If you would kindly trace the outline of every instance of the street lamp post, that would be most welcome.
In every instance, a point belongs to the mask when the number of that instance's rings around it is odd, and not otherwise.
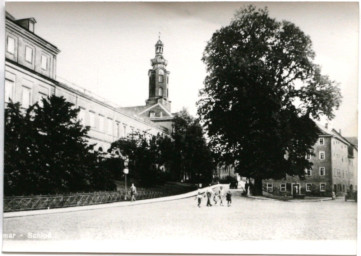
[[[124,168],[123,172],[125,177],[125,193],[124,200],[127,200],[127,175],[129,172],[128,165],[129,161],[127,157],[124,161]]]

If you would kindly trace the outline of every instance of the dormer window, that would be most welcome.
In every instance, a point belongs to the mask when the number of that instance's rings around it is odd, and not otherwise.
[[[155,117],[155,112],[154,111],[150,111],[149,114],[150,117]]]
[[[34,27],[35,27],[33,22],[31,20],[29,23],[29,31],[34,32]]]
[[[27,62],[32,63],[33,57],[33,49],[27,46],[25,48],[25,59]]]
[[[33,18],[27,18],[25,19],[15,20],[16,23],[22,27],[28,30],[33,33],[35,32],[35,26],[36,20]]]

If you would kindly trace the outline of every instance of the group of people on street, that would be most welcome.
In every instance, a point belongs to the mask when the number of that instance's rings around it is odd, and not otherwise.
[[[213,206],[212,202],[213,200],[214,205],[218,205],[218,201],[220,206],[223,206],[224,197],[226,199],[228,208],[232,203],[232,194],[230,190],[229,189],[226,193],[222,186],[220,186],[219,189],[217,187],[215,191],[210,187],[206,190],[202,190],[201,188],[198,189],[196,198],[198,203],[198,207],[201,207],[202,200],[205,196],[207,200],[207,202],[206,206],[209,207]]]
[[[224,198],[226,199],[228,208],[232,203],[232,195],[230,190],[229,189],[226,193],[222,186],[213,190],[210,185],[207,190],[203,190],[200,188],[198,189],[196,198],[198,202],[198,207],[201,207],[202,200],[205,196],[207,200],[207,205],[205,206],[210,207],[219,203],[220,206],[223,206]],[[135,201],[136,200],[137,190],[134,184],[133,182],[130,188],[131,201]]]

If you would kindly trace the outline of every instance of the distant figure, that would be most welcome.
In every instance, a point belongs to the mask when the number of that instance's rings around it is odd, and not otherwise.
[[[226,195],[227,205],[228,207],[231,206],[232,200],[232,195],[230,190],[229,189]]]
[[[334,191],[332,191],[332,200],[335,200],[336,199],[336,195]]]
[[[218,203],[219,196],[219,192],[221,191],[217,190],[214,192],[213,200],[215,205]]]
[[[211,201],[212,195],[213,193],[211,188],[209,188],[206,193],[207,199],[207,207],[210,206],[212,206]]]
[[[247,180],[245,186],[245,190],[246,194],[245,192],[246,196],[248,196],[249,184]]]
[[[204,197],[204,192],[201,192],[203,191],[199,188],[197,192],[197,194],[196,198],[198,202],[198,207],[201,207],[202,198]]]
[[[220,206],[224,206],[223,205],[224,191],[222,186],[221,185],[219,192],[218,196],[219,195]]]
[[[136,199],[136,192],[137,194],[136,187],[135,188],[134,184],[133,182],[130,188],[131,196],[131,201],[135,201]]]

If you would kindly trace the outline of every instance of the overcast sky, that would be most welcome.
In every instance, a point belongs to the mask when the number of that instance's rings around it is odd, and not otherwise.
[[[248,3],[243,2],[219,3],[38,3],[7,3],[6,8],[16,19],[34,17],[37,21],[35,33],[57,46],[62,52],[58,55],[57,68],[57,75],[122,106],[144,105],[148,95],[148,79],[147,72],[151,68],[150,59],[154,57],[154,46],[161,31],[161,40],[165,43],[164,56],[168,61],[168,69],[170,73],[169,95],[172,102],[172,112],[176,112],[183,107],[187,108],[191,114],[196,115],[196,102],[206,74],[204,65],[201,61],[203,51],[213,32],[229,23],[235,11]],[[293,22],[311,37],[316,55],[315,62],[321,65],[323,73],[340,83],[343,99],[342,105],[330,125],[341,130],[343,134],[349,136],[357,136],[358,54],[358,3],[260,3],[255,4],[260,7],[268,6],[271,17]]]

